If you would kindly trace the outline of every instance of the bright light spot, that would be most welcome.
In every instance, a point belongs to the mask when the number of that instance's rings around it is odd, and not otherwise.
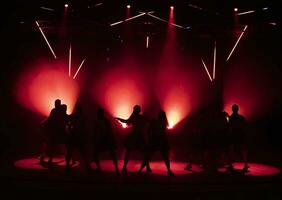
[[[71,113],[76,102],[77,98],[79,94],[79,88],[77,83],[72,79],[68,77],[67,70],[54,69],[50,66],[46,66],[46,67],[23,74],[23,75],[17,86],[16,95],[18,102],[25,107],[33,111],[40,113],[45,116],[48,116],[51,110],[54,106],[54,101],[57,99],[61,99],[62,103],[68,105],[67,113],[70,114]]]
[[[265,7],[261,10],[265,10],[264,11],[269,9],[267,8],[269,7]]]
[[[272,22],[268,23],[274,26],[278,25],[274,22]]]
[[[238,10],[238,8],[234,8],[234,12],[237,12]]]
[[[126,123],[124,123],[120,122],[123,128],[127,128],[128,127]]]
[[[132,7],[129,5],[127,5],[127,8],[130,9]]]
[[[149,36],[147,36],[146,39],[146,48],[149,48]]]
[[[173,10],[174,8],[174,6],[170,6],[170,9]]]
[[[132,112],[135,104],[141,105],[143,111],[144,99],[145,96],[142,91],[146,91],[144,85],[143,86],[144,81],[142,79],[141,73],[134,71],[128,68],[115,68],[117,69],[112,69],[104,74],[99,77],[101,77],[98,81],[94,83],[93,98],[111,114],[112,116],[117,117],[124,119],[128,119]],[[126,127],[126,124],[120,124],[124,127]]]
[[[64,8],[68,8],[68,4],[63,5],[66,7]]]
[[[189,111],[189,108],[187,104],[189,100],[187,93],[182,89],[184,88],[175,87],[171,87],[166,93],[163,97],[163,101],[162,99],[159,99],[163,102],[161,103],[164,111],[165,111],[167,116],[169,127],[168,126],[169,129],[173,128],[173,127],[187,116]]]

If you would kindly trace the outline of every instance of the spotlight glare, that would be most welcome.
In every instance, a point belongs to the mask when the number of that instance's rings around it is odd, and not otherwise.
[[[174,6],[170,6],[170,9],[173,10],[174,8]]]
[[[69,5],[67,4],[63,5],[66,7],[64,8],[68,8]]]
[[[170,125],[166,128],[170,129],[173,129],[174,125]]]
[[[238,10],[238,8],[234,8],[234,12],[237,12]]]
[[[123,128],[127,128],[128,127],[126,123],[124,123],[120,122],[120,123],[122,127]]]
[[[132,7],[129,5],[127,5],[127,8],[130,9]]]
[[[146,39],[146,48],[149,48],[149,36],[147,36]]]

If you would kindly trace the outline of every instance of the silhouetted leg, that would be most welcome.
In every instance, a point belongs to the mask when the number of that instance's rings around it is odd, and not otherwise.
[[[119,174],[119,171],[117,158],[116,153],[114,149],[113,149],[109,151],[111,152],[110,153],[113,161],[114,167],[115,165],[116,174]]]
[[[92,169],[90,164],[91,164],[87,155],[87,152],[85,146],[82,144],[80,144],[78,148],[79,148],[79,151],[82,159],[85,164],[87,170],[91,170]]]
[[[46,155],[45,156],[47,148],[47,143],[45,142],[44,141],[41,145],[41,153],[39,159],[41,164],[42,163],[44,162],[44,159]]]
[[[230,145],[228,149],[227,162],[227,170],[231,171],[235,169],[233,167],[234,157],[234,152],[235,154],[234,149],[234,145]]]
[[[48,152],[49,156],[48,165],[51,166],[52,165],[55,152],[55,144],[51,143],[49,143],[47,149],[48,147]]]
[[[143,160],[139,170],[138,172],[141,173],[144,168],[146,167],[147,173],[150,173],[152,171],[149,164],[150,160],[151,157],[153,152],[149,150],[146,150],[144,154]]]
[[[241,147],[241,152],[244,164],[244,166],[243,170],[246,172],[247,172],[249,168],[248,163],[248,153],[246,144],[242,144]]]
[[[127,166],[129,158],[129,157],[131,150],[127,149],[126,149],[125,153],[124,162],[122,170],[122,173],[127,173]]]
[[[74,147],[73,145],[67,145],[67,151],[65,159],[66,161],[66,168],[69,168],[70,166],[70,162],[72,158],[73,155]]]
[[[99,150],[95,150],[94,155],[94,160],[95,162],[97,167],[97,171],[100,172],[101,170],[100,162],[99,157],[100,151]]]
[[[169,154],[168,150],[162,150],[161,153],[166,166],[168,171],[168,175],[171,175],[169,176],[173,175],[173,174],[170,168]]]

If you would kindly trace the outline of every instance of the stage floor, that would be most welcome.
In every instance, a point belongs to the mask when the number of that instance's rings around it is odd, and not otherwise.
[[[55,164],[52,168],[48,168],[47,165],[41,165],[37,157],[25,157],[27,158],[16,159],[11,165],[3,166],[0,173],[3,191],[17,191],[27,193],[35,191],[64,192],[75,192],[85,194],[95,192],[100,193],[105,193],[109,195],[119,192],[156,192],[161,194],[179,192],[183,192],[195,195],[195,200],[197,196],[206,199],[216,199],[226,197],[230,199],[249,199],[256,196],[260,199],[260,197],[269,197],[269,195],[275,199],[280,199],[282,180],[280,167],[261,163],[250,163],[250,171],[245,174],[242,171],[243,163],[235,163],[235,173],[230,173],[226,172],[225,168],[221,168],[215,173],[208,173],[202,170],[199,164],[192,165],[192,170],[188,171],[184,171],[185,162],[171,161],[171,168],[175,175],[171,177],[167,176],[167,172],[163,161],[151,161],[152,173],[148,174],[144,171],[141,175],[137,173],[140,166],[141,161],[137,160],[130,160],[128,164],[128,175],[116,175],[113,164],[111,160],[101,160],[102,173],[95,172],[96,165],[92,163],[93,172],[85,170],[84,166],[78,162],[68,171],[65,170],[65,162],[63,158],[54,158]],[[123,161],[119,159],[119,168],[121,169]],[[234,197],[228,195],[237,193],[239,196]]]

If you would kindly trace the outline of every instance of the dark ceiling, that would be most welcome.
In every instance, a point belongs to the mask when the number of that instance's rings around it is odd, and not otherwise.
[[[9,6],[6,6],[4,19],[12,20],[16,22],[28,22],[36,20],[46,20],[50,21],[54,20],[58,20],[62,18],[64,11],[64,4],[66,3],[70,4],[68,18],[71,21],[78,21],[81,23],[90,22],[102,25],[107,25],[116,21],[122,20],[125,18],[126,10],[126,5],[131,4],[131,15],[133,16],[137,14],[141,11],[145,12],[154,11],[155,15],[163,19],[168,19],[169,12],[169,8],[172,4],[175,8],[175,22],[183,26],[209,24],[230,24],[234,22],[234,13],[233,9],[237,7],[239,12],[254,10],[257,12],[248,15],[240,16],[241,23],[245,24],[277,22],[279,21],[278,10],[279,2],[272,0],[208,0],[174,0],[169,1],[161,0],[137,0],[133,1],[117,0],[63,0],[32,0],[28,1],[20,1],[16,2],[12,1]]]

